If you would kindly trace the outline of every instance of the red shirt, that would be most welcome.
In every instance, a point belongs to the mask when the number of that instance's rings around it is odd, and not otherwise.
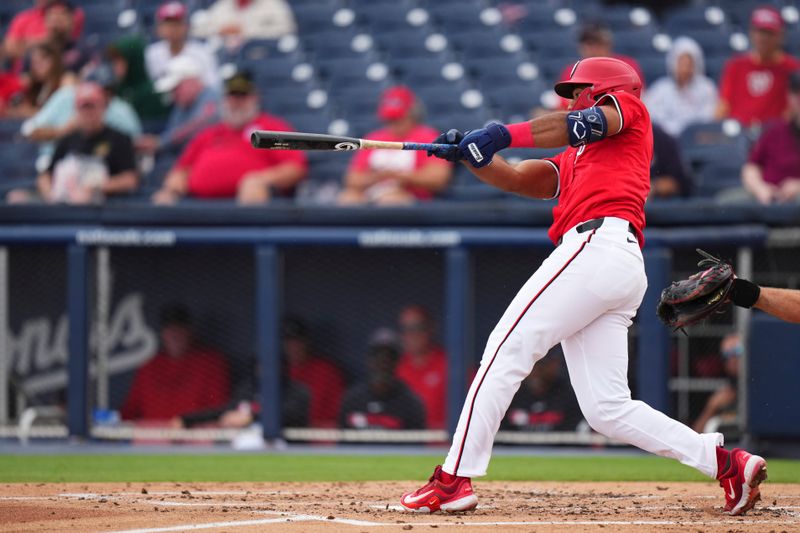
[[[632,57],[620,54],[612,54],[611,57],[624,62],[633,68],[639,77],[642,84],[641,91],[643,94],[645,87],[645,78],[638,62]],[[566,66],[562,71],[559,80],[568,80],[575,63],[573,63]],[[570,100],[559,96],[559,109],[567,110],[570,102]]]
[[[14,96],[23,91],[25,87],[18,75],[7,73],[0,73],[0,114],[4,111],[9,102]]]
[[[787,108],[788,82],[789,74],[800,67],[800,61],[791,55],[781,54],[780,59],[770,64],[762,64],[750,53],[743,53],[729,60],[724,67],[720,87],[720,98],[728,104],[730,116],[736,119],[746,126],[767,121],[781,117]]]
[[[220,353],[208,349],[196,348],[181,357],[173,357],[160,352],[141,367],[137,372],[130,390],[121,411],[122,419],[167,420],[190,412],[221,407],[229,401],[229,380],[226,362]]]
[[[650,165],[653,149],[652,125],[644,103],[636,96],[622,92],[604,95],[598,104],[614,104],[618,108],[622,120],[621,131],[600,141],[576,148],[570,147],[553,158],[546,159],[558,166],[560,194],[553,212],[554,221],[548,233],[554,244],[567,231],[577,224],[596,218],[610,216],[625,219],[635,226],[640,246],[644,244],[642,232],[645,225],[644,204],[650,189]]]
[[[291,162],[307,168],[307,160],[305,154],[300,151],[272,150],[261,150],[253,148],[250,142],[250,136],[253,130],[291,131],[289,124],[279,118],[265,114],[262,114],[241,129],[234,129],[223,123],[214,124],[200,132],[188,145],[176,163],[176,167],[189,170],[188,192],[191,196],[207,198],[232,198],[236,196],[239,183],[246,173],[261,170]],[[289,195],[291,190],[277,192]]]
[[[752,150],[749,157],[749,162],[756,164],[761,168],[764,180],[768,183],[777,185],[789,178],[800,179],[800,133],[793,128],[792,124],[785,120],[781,120],[773,123],[765,129]]]
[[[44,7],[33,7],[19,13],[12,19],[6,34],[6,39],[15,40],[21,40],[26,42],[43,40],[47,35],[47,29],[45,21]],[[74,15],[74,24],[72,36],[75,39],[79,38],[83,29],[84,17],[84,11],[80,8],[76,8]]]
[[[450,165],[447,161],[436,158],[428,158],[425,151],[412,150],[414,151],[373,149],[374,150],[360,150],[354,156],[349,167],[350,171],[364,172],[372,170],[391,170],[403,172],[410,172],[418,170],[427,165]],[[394,135],[387,127],[367,134],[367,138],[374,140],[398,142],[413,141],[426,143],[431,142],[439,135],[439,131],[424,125],[417,125],[405,136]],[[430,200],[434,195],[430,190],[420,187],[406,186],[406,190],[416,198],[422,200]]]
[[[426,424],[429,429],[440,429],[445,427],[446,404],[447,368],[447,358],[445,353],[439,346],[429,351],[422,364],[417,363],[417,359],[408,352],[402,355],[396,368],[395,375],[401,380],[417,395],[424,404],[427,418]]]
[[[314,427],[335,427],[339,416],[344,388],[344,382],[340,371],[333,363],[318,357],[314,357],[303,363],[289,366],[289,378],[304,385],[308,388],[310,395],[309,417],[310,425]]]

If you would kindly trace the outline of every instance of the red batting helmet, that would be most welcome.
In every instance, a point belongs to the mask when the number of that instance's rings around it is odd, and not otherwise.
[[[619,91],[628,92],[640,98],[642,83],[636,71],[628,64],[618,59],[606,57],[593,57],[580,60],[574,65],[568,78],[557,83],[554,88],[557,94],[568,99],[572,99],[574,87],[578,85],[588,85],[587,89],[582,92],[573,107],[578,110],[593,106],[599,97],[606,94]]]

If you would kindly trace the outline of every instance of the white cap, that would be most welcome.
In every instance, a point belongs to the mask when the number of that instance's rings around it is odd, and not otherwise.
[[[189,56],[181,55],[170,60],[167,66],[166,73],[154,83],[154,87],[157,92],[170,92],[183,80],[202,77],[202,67],[196,60]]]

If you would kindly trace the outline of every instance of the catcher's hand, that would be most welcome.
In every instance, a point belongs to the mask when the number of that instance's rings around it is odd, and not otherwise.
[[[691,276],[687,279],[674,282],[662,291],[657,309],[657,315],[668,327],[679,329],[701,321],[714,312],[721,312],[729,301],[729,294],[735,275],[732,265],[713,256],[697,248],[697,250],[704,258],[697,265],[706,269]]]

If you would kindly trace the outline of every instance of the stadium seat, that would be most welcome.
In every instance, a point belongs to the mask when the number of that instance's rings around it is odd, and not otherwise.
[[[371,85],[367,86],[356,85],[343,87],[335,96],[335,104],[347,117],[373,115],[376,111],[377,107],[382,91],[377,87]]]
[[[407,16],[409,12],[408,6],[401,3],[394,2],[391,3],[366,4],[357,8],[356,12],[359,19],[375,33],[379,33],[385,31],[393,31],[401,29],[413,28],[418,27],[409,23]]]
[[[335,31],[338,27],[334,22],[334,16],[340,8],[336,3],[300,3],[292,2],[292,9],[299,32],[304,35],[312,33],[330,31]]]
[[[376,32],[372,34],[376,46],[382,50],[391,58],[396,57],[400,58],[411,57],[430,57],[437,56],[442,58],[448,53],[447,49],[448,43],[447,39],[443,36],[431,38],[432,32],[426,27],[413,27],[395,30]]]
[[[526,85],[505,85],[493,87],[488,86],[484,87],[484,93],[489,105],[494,109],[498,110],[504,120],[508,120],[514,117],[518,120],[524,120],[529,119],[534,108],[540,105],[541,93],[549,89],[543,83],[534,83]]]
[[[746,137],[741,131],[737,131],[733,122],[727,122],[733,127],[733,131],[725,127],[726,121],[704,124],[694,124],[689,126],[683,131],[678,140],[684,157],[690,162],[695,169],[711,164],[722,164],[730,166],[741,166],[745,161],[749,147],[749,143]]]
[[[601,10],[586,20],[600,21],[608,25],[612,32],[644,28],[653,28],[655,24],[655,20],[651,12],[645,8],[637,6],[623,5],[605,5]]]
[[[652,27],[621,30],[614,33],[614,51],[623,54],[632,56],[638,59],[640,55],[651,54],[656,51],[653,45],[653,39],[656,34]]]
[[[674,34],[680,34],[685,31],[709,29],[722,25],[728,25],[728,21],[724,10],[715,10],[708,12],[710,6],[700,5],[695,5],[669,11],[666,15],[662,26],[667,33]],[[718,16],[721,14],[722,18],[717,25],[711,22],[714,21],[713,16]]]
[[[438,4],[428,4],[427,9],[431,15],[436,25],[443,29],[446,33],[453,31],[480,30],[489,27],[494,27],[494,24],[487,24],[482,20],[481,16],[487,6],[477,2],[472,8],[465,5],[460,5],[454,9],[452,5]],[[466,0],[462,4],[468,4]]]
[[[565,56],[574,57],[578,57],[577,42],[577,33],[574,27],[555,29],[547,28],[537,31],[519,32],[527,48],[539,58],[545,58],[553,56],[563,57]]]
[[[673,38],[683,35],[690,37],[696,41],[706,55],[722,55],[726,54],[730,55],[732,51],[729,43],[730,35],[729,31],[725,28],[712,28],[687,30],[681,31],[677,34],[672,35]]]
[[[638,57],[638,62],[645,79],[644,81],[646,85],[651,84],[661,77],[667,75],[666,59],[662,56],[655,55],[655,56]]]
[[[360,33],[354,28],[344,28],[335,30],[300,35],[304,48],[316,58],[324,59],[332,57],[348,57],[359,54],[353,47],[353,39]]]

